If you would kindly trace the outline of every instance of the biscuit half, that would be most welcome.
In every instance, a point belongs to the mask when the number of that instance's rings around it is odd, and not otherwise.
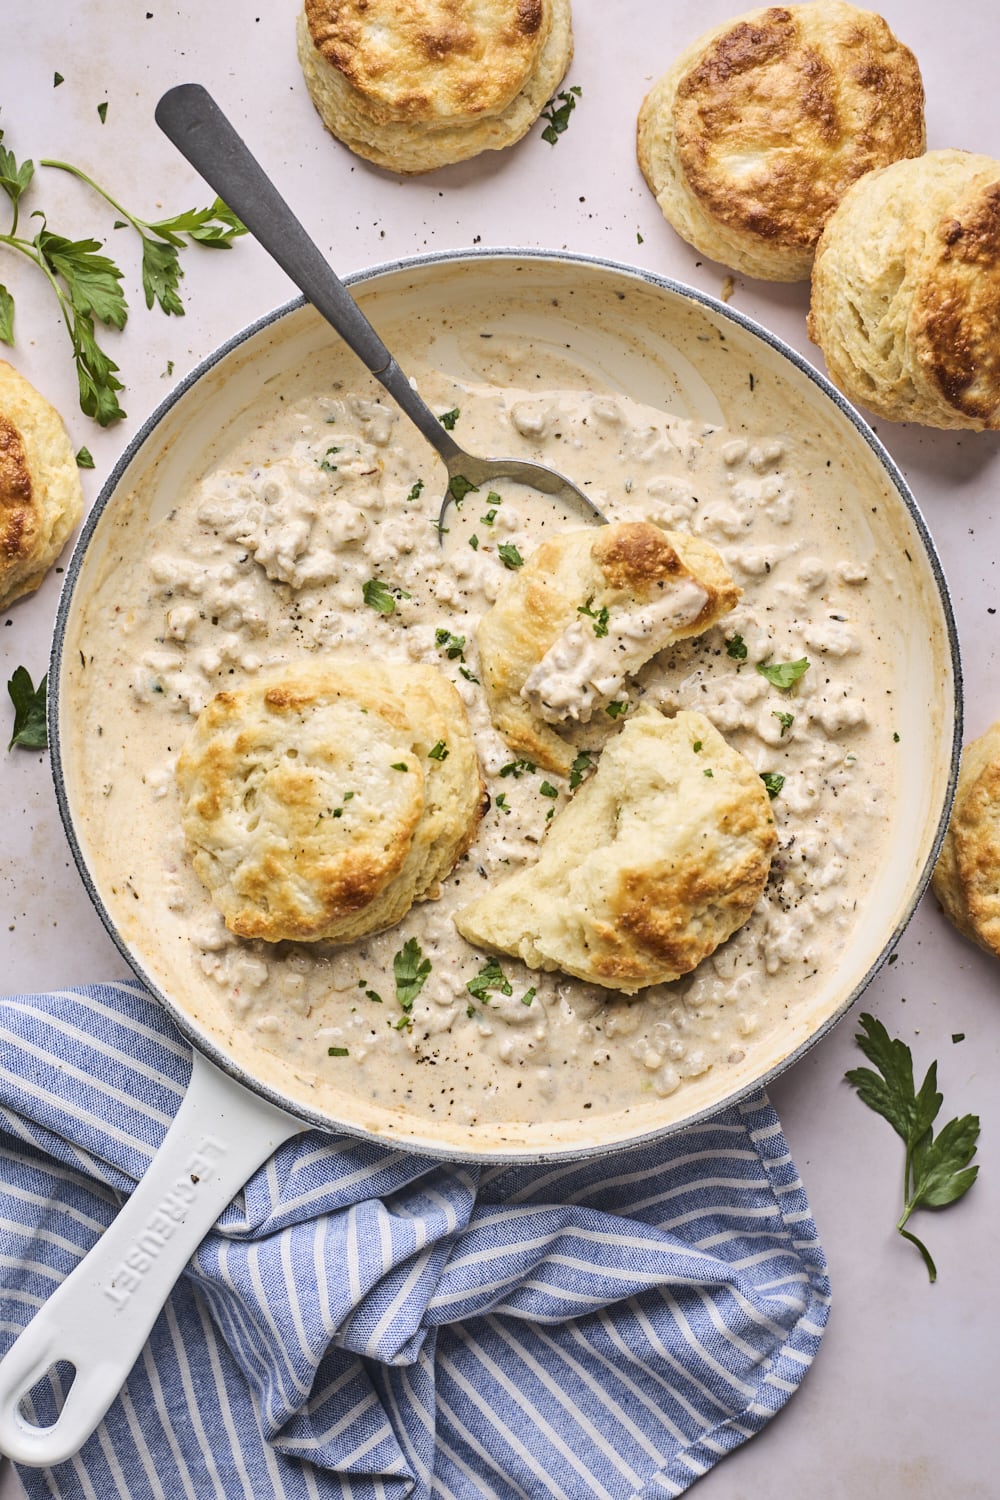
[[[505,578],[504,588],[476,628],[483,684],[493,723],[514,751],[550,771],[567,775],[577,752],[572,732],[619,697],[625,683],[650,657],[676,640],[704,632],[733,607],[741,594],[716,549],[700,538],[662,529],[646,521],[617,523],[562,532],[542,542],[519,570]]]
[[[1000,958],[1000,721],[964,748],[952,816],[932,878],[933,889],[944,911],[960,932]]]
[[[357,664],[298,666],[219,694],[201,712],[177,762],[184,837],[195,870],[232,932],[247,939],[345,942],[397,923],[414,902],[428,897],[472,841],[482,811],[484,792],[464,706],[454,687],[435,667],[409,663]]]
[[[881,417],[947,429],[997,430],[1000,423],[1000,160],[958,150],[940,150],[872,172],[852,187],[824,229],[814,265],[808,331],[822,350],[832,379],[851,398]]]
[[[666,218],[683,238],[707,256],[754,277],[783,281],[807,279],[821,228],[849,186],[866,172],[925,149],[924,94],[918,63],[880,16],[834,0],[816,0],[812,4],[752,10],[709,31],[688,47],[646,96],[638,116],[637,151],[640,167]]]
[[[466,940],[490,950],[513,954],[532,968],[561,971],[604,987],[629,993],[653,984],[673,981],[696,967],[748,919],[766,883],[777,838],[768,794],[759,775],[745,757],[730,747],[704,715],[682,711],[671,719],[644,705],[603,751],[598,767],[551,826],[538,860],[457,912],[455,924]]]
[[[306,0],[298,21],[298,53],[308,90],[325,126],[355,153],[388,170],[405,174],[420,173],[511,145],[526,134],[563,78],[572,56],[571,0],[408,0]]]
[[[65,545],[83,510],[83,494],[75,455],[60,415],[42,395],[8,363],[0,360],[0,609],[37,588]]]

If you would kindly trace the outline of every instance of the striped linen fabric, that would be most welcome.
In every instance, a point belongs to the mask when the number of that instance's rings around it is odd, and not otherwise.
[[[17,1468],[27,1496],[64,1500],[203,1500],[207,1497],[493,1500],[618,1500],[678,1496],[723,1456],[754,1435],[796,1390],[817,1351],[829,1308],[825,1262],[802,1186],[772,1108],[761,1093],[703,1124],[656,1143],[578,1162],[486,1168],[443,1163],[345,1136],[309,1131],[282,1145],[227,1208],[176,1286],[118,1400],[78,1456],[49,1470]],[[190,1050],[142,987],[131,981],[0,1001],[0,1348],[5,1352],[37,1308],[100,1234],[149,1161],[178,1105],[190,1071]],[[52,1421],[59,1401],[56,1387],[35,1397],[34,1420]]]

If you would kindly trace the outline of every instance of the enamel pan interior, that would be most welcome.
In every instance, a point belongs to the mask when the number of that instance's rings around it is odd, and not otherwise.
[[[329,348],[331,361],[353,361],[312,308],[296,301],[251,325],[203,363],[157,410],[125,452],[90,514],[69,568],[58,615],[51,670],[50,742],[58,802],[73,854],[91,899],[122,954],[191,1042],[230,1075],[309,1124],[454,1159],[493,1161],[571,1158],[620,1147],[681,1128],[748,1094],[794,1062],[844,1014],[891,951],[926,885],[950,812],[961,740],[960,673],[955,629],[943,574],[924,521],[899,471],[861,418],[830,384],[794,351],[732,309],[689,288],[623,265],[562,254],[506,251],[419,257],[346,278],[391,348],[393,331],[416,315],[476,332],[485,328],[571,352],[601,383],[680,415],[718,422],[723,414],[699,364],[704,350],[724,344],[727,358],[747,374],[733,386],[752,392],[753,376],[779,382],[798,395],[866,500],[858,512],[878,546],[894,558],[906,622],[897,639],[900,814],[866,905],[848,939],[831,945],[831,961],[777,1040],[764,1042],[724,1074],[712,1069],[668,1099],[654,1099],[628,1115],[473,1128],[443,1125],[399,1111],[375,1110],[345,1096],[343,1107],[317,1109],[289,1071],[259,1078],[260,1058],[239,1028],[217,1029],[190,1013],[181,975],[143,943],[156,912],[141,911],[99,860],[100,819],[81,803],[80,766],[101,748],[81,741],[72,708],[82,686],[80,659],[90,599],[113,575],[117,558],[148,546],[149,524],[168,512],[178,493],[210,462],[216,436],[267,387],[277,391],[303,360]],[[461,339],[444,332],[432,352],[439,368],[462,374]]]

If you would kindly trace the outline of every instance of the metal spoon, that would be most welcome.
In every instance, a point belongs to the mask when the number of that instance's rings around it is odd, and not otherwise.
[[[581,489],[549,466],[516,458],[482,458],[464,451],[417,392],[364,314],[206,89],[199,84],[183,84],[170,89],[160,100],[154,113],[157,124],[357,355],[440,456],[448,472],[448,484],[437,522],[442,541],[446,530],[442,523],[449,505],[472,486],[480,487],[496,479],[512,480],[554,497],[558,502],[598,523],[606,519]]]

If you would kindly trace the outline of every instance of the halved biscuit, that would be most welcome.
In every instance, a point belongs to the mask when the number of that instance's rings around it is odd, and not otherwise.
[[[245,938],[346,941],[397,923],[414,901],[426,898],[472,841],[482,810],[483,789],[465,709],[453,685],[434,667],[408,663],[358,664],[296,666],[217,695],[201,712],[176,765],[185,839],[195,869],[231,931]]]
[[[36,389],[7,362],[0,360],[0,609],[36,589],[58,557],[83,511],[83,495],[77,463],[67,432],[57,411]]]
[[[458,912],[455,925],[466,940],[488,949],[513,954],[533,968],[562,971],[601,986],[630,993],[648,985],[672,981],[695,968],[748,919],[766,883],[777,838],[768,793],[750,761],[729,746],[705,716],[685,711],[670,719],[644,705],[603,752],[597,769],[551,826],[536,863],[501,882]]]
[[[751,276],[782,281],[807,279],[821,227],[851,184],[869,170],[924,151],[924,92],[917,61],[878,15],[835,0],[815,0],[812,4],[753,10],[713,28],[687,48],[643,100],[638,120],[637,148],[640,167],[664,215],[679,234],[702,253]]]
[[[573,730],[617,698],[627,677],[671,642],[704,632],[733,607],[741,594],[715,548],[700,538],[664,530],[645,521],[615,523],[559,533],[541,543],[517,572],[509,575],[493,607],[482,618],[476,631],[483,681],[493,723],[514,751],[552,772],[567,774],[577,752],[571,738]]]
[[[822,350],[831,376],[844,393],[880,417],[946,429],[1000,430],[1000,185],[1000,160],[958,150],[938,150],[869,174],[852,187],[824,229],[814,265],[808,331]]]
[[[298,21],[298,54],[309,92],[326,127],[359,155],[395,173],[420,173],[512,144],[526,134],[561,81],[573,54],[569,0],[414,0],[307,0]]]

